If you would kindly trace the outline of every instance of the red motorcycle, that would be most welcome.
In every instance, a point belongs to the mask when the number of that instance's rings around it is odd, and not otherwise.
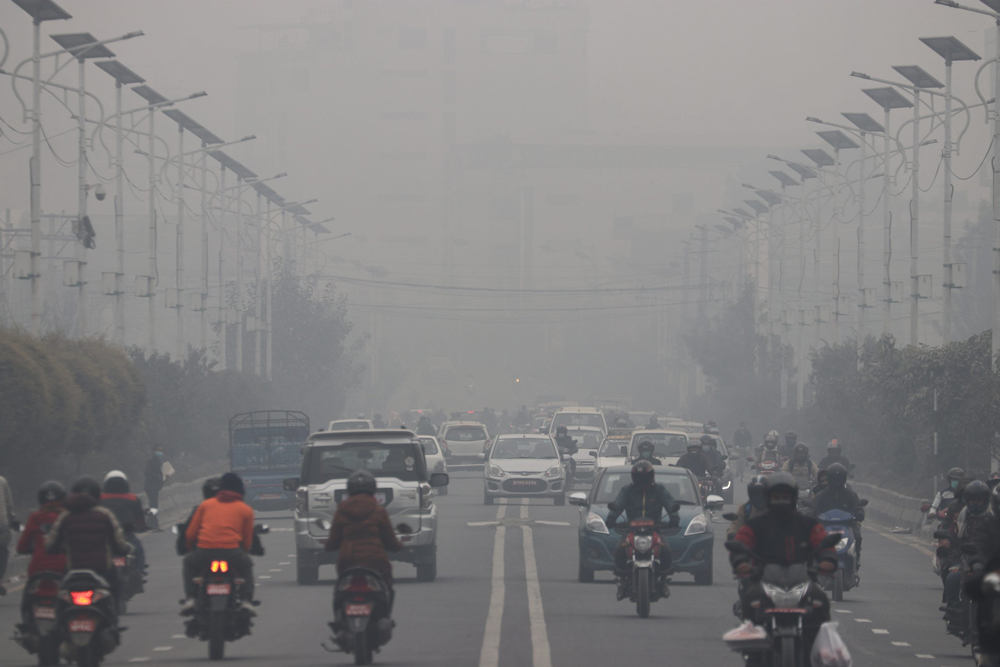
[[[629,600],[635,602],[638,615],[643,618],[649,617],[651,603],[668,595],[666,585],[666,569],[661,562],[661,554],[665,546],[661,531],[676,533],[679,528],[671,528],[647,518],[633,520],[626,526],[615,526],[613,530],[626,537],[628,565],[629,569],[625,583]]]
[[[767,476],[780,471],[784,462],[777,460],[765,460],[756,465],[756,467],[758,474]]]

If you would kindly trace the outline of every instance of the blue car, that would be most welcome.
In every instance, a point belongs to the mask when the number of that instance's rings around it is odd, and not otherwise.
[[[674,535],[664,536],[672,551],[674,571],[693,574],[696,585],[711,585],[713,581],[713,555],[714,534],[709,514],[706,510],[707,500],[701,497],[696,479],[687,469],[664,466],[656,466],[656,482],[665,485],[680,506],[680,530]],[[608,513],[608,504],[614,500],[622,487],[631,482],[631,466],[616,466],[599,470],[591,491],[570,494],[569,503],[582,507],[579,531],[579,581],[586,583],[594,581],[595,571],[610,571],[614,570],[613,553],[622,537],[608,530],[605,523]]]

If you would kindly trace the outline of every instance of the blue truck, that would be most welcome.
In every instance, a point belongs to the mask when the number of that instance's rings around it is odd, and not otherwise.
[[[302,449],[310,433],[309,418],[305,413],[291,410],[267,410],[238,414],[232,417],[229,423],[230,453],[230,468],[243,478],[246,491],[245,500],[256,511],[293,510],[295,503],[295,493],[283,490],[283,480],[300,474],[302,458]]]

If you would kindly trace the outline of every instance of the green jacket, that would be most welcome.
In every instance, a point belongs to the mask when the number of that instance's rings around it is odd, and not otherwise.
[[[650,518],[658,522],[662,521],[664,511],[670,516],[672,522],[679,521],[679,505],[663,484],[655,484],[644,491],[636,488],[631,482],[622,488],[614,501],[609,504],[610,511],[606,521],[608,526],[613,526],[624,512],[628,521],[640,518]]]

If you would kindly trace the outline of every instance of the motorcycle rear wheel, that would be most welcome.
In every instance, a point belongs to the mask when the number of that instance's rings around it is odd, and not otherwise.
[[[842,569],[838,569],[835,574],[833,582],[832,593],[832,601],[839,602],[843,600],[844,586],[844,572]]]
[[[648,618],[650,611],[650,592],[651,586],[650,575],[650,571],[644,568],[638,571],[636,579],[636,607],[638,615],[642,618]]]
[[[97,667],[100,663],[100,658],[96,650],[93,645],[89,644],[87,646],[77,647],[76,650],[76,662],[78,667]]]
[[[59,664],[59,644],[52,636],[45,636],[40,638],[38,657],[38,663],[39,667],[48,667]]]
[[[372,652],[370,644],[370,639],[367,631],[354,635],[354,659],[355,665],[366,665],[372,663]]]
[[[781,641],[781,646],[780,663],[780,667],[800,667],[797,662],[796,647],[796,642],[795,637],[783,637]]]
[[[209,629],[208,633],[209,651],[209,660],[222,660],[224,656],[225,636],[225,611],[219,610],[210,612],[209,617]]]

